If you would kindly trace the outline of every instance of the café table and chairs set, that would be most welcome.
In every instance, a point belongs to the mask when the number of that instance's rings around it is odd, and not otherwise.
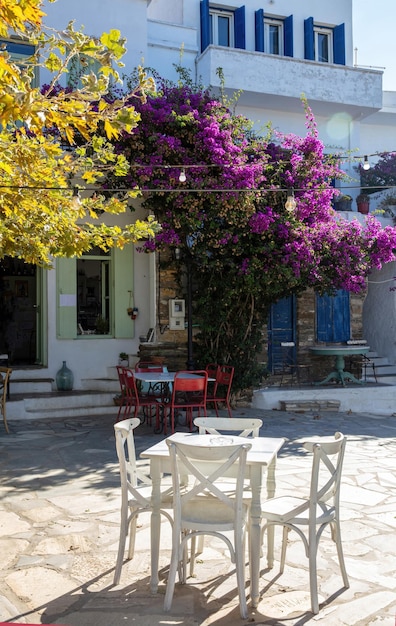
[[[219,405],[225,405],[231,418],[230,396],[234,370],[232,366],[209,364],[205,370],[170,372],[161,364],[139,362],[134,369],[118,366],[117,369],[120,386],[118,420],[129,417],[132,412],[135,418],[141,408],[146,421],[150,424],[155,415],[155,421],[154,432],[158,434],[163,431],[166,435],[169,421],[170,430],[173,434],[180,415],[185,413],[185,423],[192,431],[193,423],[193,411],[197,412],[198,416],[205,415],[208,406],[213,405],[217,416]]]
[[[294,492],[289,496],[275,498],[275,471],[277,455],[286,440],[260,436],[261,421],[247,418],[204,417],[194,419],[194,426],[199,432],[175,432],[149,447],[139,455],[150,462],[150,471],[142,476],[135,456],[134,433],[140,422],[139,417],[125,419],[114,424],[117,452],[120,468],[122,502],[119,547],[113,584],[119,584],[128,532],[129,540],[128,559],[133,558],[137,518],[140,512],[151,512],[150,533],[151,567],[150,586],[153,593],[157,593],[159,582],[159,566],[161,514],[172,524],[172,549],[164,602],[164,611],[171,610],[177,574],[181,583],[187,583],[187,564],[190,560],[189,574],[193,575],[198,538],[214,535],[227,543],[235,567],[240,613],[243,620],[248,617],[245,583],[245,537],[246,533],[250,579],[250,599],[252,607],[257,607],[260,597],[260,562],[263,537],[267,536],[267,566],[272,569],[274,554],[274,526],[283,526],[283,538],[281,558],[281,573],[284,567],[288,531],[294,530],[301,536],[309,559],[311,603],[312,613],[319,613],[317,586],[316,563],[319,539],[325,526],[330,525],[332,530],[331,537],[335,541],[344,587],[349,586],[343,557],[339,521],[339,490],[346,439],[341,433],[302,444],[312,458],[311,480],[307,482],[307,489],[301,496]],[[163,478],[170,474],[172,482]],[[266,498],[263,492],[266,484]]]

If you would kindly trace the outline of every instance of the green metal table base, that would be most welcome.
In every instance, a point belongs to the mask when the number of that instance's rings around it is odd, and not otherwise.
[[[332,380],[334,380],[337,382],[341,382],[344,387],[346,382],[344,381],[349,380],[354,383],[358,384],[362,384],[365,382],[363,380],[359,380],[351,373],[344,370],[345,366],[345,361],[343,355],[337,355],[335,362],[335,370],[330,373],[325,379],[314,384],[318,385],[322,385],[327,383]]]

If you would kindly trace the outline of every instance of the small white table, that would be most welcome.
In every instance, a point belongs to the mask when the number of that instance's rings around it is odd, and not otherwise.
[[[285,442],[284,438],[269,438],[265,437],[243,438],[228,434],[226,438],[238,441],[249,442],[252,446],[247,455],[247,471],[252,493],[250,515],[249,554],[251,578],[251,601],[253,607],[257,607],[259,599],[259,584],[261,540],[261,495],[263,480],[263,470],[267,469],[267,498],[275,496],[275,472],[277,453]],[[170,461],[169,450],[165,438],[141,453],[140,457],[150,459],[150,471],[152,482],[151,548],[151,590],[154,594],[158,588],[158,575],[160,528],[161,477],[164,472],[170,472]],[[178,432],[170,436],[170,440],[189,442],[199,445],[205,445],[214,435],[199,435],[191,433],[182,433]],[[273,527],[268,531],[267,560],[269,569],[273,566],[274,531]]]

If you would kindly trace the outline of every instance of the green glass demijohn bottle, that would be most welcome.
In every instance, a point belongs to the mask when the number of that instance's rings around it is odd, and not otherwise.
[[[63,365],[59,370],[56,375],[56,383],[58,391],[68,391],[73,389],[73,385],[74,379],[73,373],[67,366],[65,361],[63,361]]]

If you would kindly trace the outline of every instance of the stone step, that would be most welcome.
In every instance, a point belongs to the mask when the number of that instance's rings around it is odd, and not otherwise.
[[[340,401],[336,400],[328,399],[319,399],[293,400],[280,400],[280,407],[282,411],[293,412],[318,411],[329,411],[338,412],[340,405]]]

